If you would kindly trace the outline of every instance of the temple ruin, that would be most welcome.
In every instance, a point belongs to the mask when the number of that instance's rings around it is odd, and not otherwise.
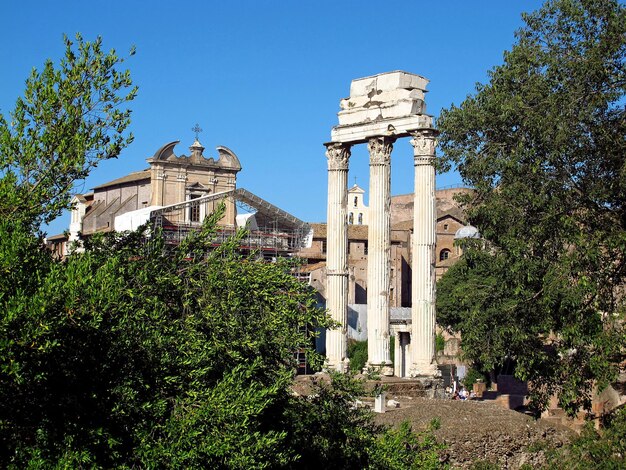
[[[368,365],[380,370],[384,375],[394,375],[390,356],[390,307],[389,303],[391,251],[390,226],[391,153],[396,140],[408,136],[413,147],[415,184],[413,213],[411,319],[409,376],[416,377],[438,375],[435,357],[435,231],[436,218],[435,197],[435,151],[437,131],[433,128],[432,117],[425,113],[425,96],[428,80],[421,76],[400,71],[396,71],[352,80],[349,97],[340,101],[339,124],[332,129],[330,142],[325,144],[328,163],[327,274],[327,307],[333,319],[343,327],[326,332],[327,368],[343,371],[348,369],[347,346],[348,279],[347,250],[348,214],[348,192],[347,181],[351,146],[367,142],[369,153],[370,177],[369,200],[367,317],[368,329]]]

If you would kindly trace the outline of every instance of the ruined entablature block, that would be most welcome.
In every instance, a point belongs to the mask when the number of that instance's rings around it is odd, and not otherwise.
[[[414,89],[425,90],[429,81],[425,78],[421,76],[401,71],[393,71],[353,80],[350,89],[350,96],[353,97],[367,95],[374,90],[378,90],[384,92],[402,89]]]
[[[394,71],[351,81],[350,97],[340,101],[341,110],[338,114],[339,126],[350,126],[425,114],[426,112],[424,97],[428,80],[421,76],[400,71]]]
[[[383,102],[377,103],[371,106],[349,109],[339,112],[338,115],[340,125],[349,125],[386,120],[414,115],[421,115],[425,113],[425,108],[424,101],[420,99],[418,100],[402,100],[390,102]]]
[[[393,103],[401,101],[414,101],[419,100],[424,101],[425,91],[420,89],[406,89],[402,88],[388,91],[376,90],[374,92],[367,95],[351,96],[340,101],[340,108],[343,110],[348,110],[356,108],[366,108],[378,105],[384,103]]]

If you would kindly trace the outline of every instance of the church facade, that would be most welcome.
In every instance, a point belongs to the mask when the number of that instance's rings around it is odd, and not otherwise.
[[[239,159],[233,151],[223,146],[217,147],[218,157],[204,157],[204,148],[197,139],[189,148],[191,155],[177,155],[174,151],[178,141],[167,143],[147,159],[150,168],[129,174],[93,188],[89,193],[75,195],[69,229],[65,234],[47,238],[48,247],[59,257],[67,256],[71,249],[80,249],[80,240],[99,232],[134,230],[144,223],[149,223],[162,229],[167,243],[177,243],[191,231],[199,228],[205,218],[221,203],[225,203],[225,213],[220,222],[219,236],[225,238],[232,234],[238,227],[247,226],[250,234],[243,242],[242,251],[259,251],[268,258],[292,255],[307,238],[310,228],[306,223],[237,185],[237,175],[242,169]]]

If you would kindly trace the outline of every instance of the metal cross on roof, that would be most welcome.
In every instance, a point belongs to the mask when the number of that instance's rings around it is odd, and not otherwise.
[[[199,133],[203,131],[202,130],[197,122],[194,127],[191,129],[195,134],[195,140],[198,141],[199,137]]]

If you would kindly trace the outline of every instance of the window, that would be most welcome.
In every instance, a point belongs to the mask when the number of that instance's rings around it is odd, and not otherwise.
[[[358,207],[358,197],[355,196],[354,199],[354,206],[355,208]]]
[[[360,213],[358,215],[358,224],[361,225],[363,224],[363,215],[364,214]]]
[[[189,208],[189,221],[192,222],[200,222],[200,206],[199,204],[195,204],[190,207]],[[198,198],[201,197],[197,194],[191,194],[189,198],[189,200],[193,200]]]
[[[349,214],[348,222],[349,224],[353,224],[354,222],[354,215],[351,211]]]
[[[368,241],[364,242],[364,254],[367,255],[368,253],[368,242],[366,242]]]
[[[326,253],[327,251],[327,240],[323,240],[322,243],[322,253]]]
[[[444,227],[444,231],[448,231],[449,226],[448,224],[444,224],[443,229]]]
[[[444,250],[441,250],[439,258],[440,261],[443,261],[448,259],[450,254],[450,250],[446,249],[442,249]]]

